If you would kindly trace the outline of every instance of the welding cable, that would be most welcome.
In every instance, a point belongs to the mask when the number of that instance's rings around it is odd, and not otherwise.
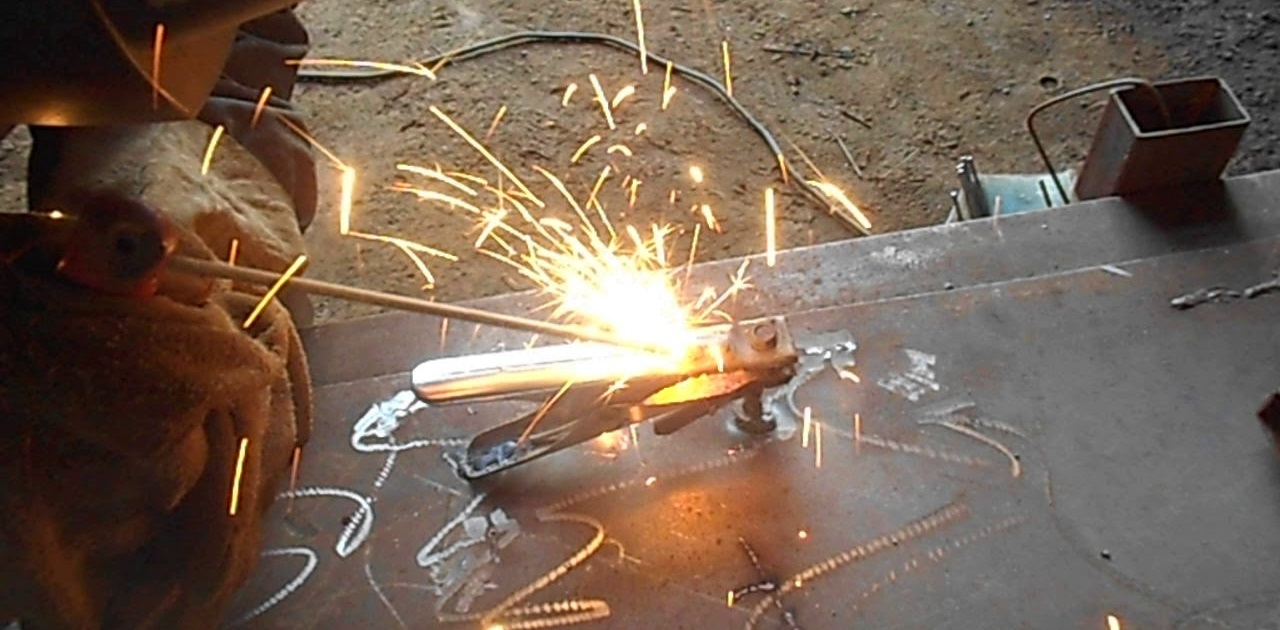
[[[761,138],[773,155],[781,159],[785,154],[772,132],[738,101],[719,80],[704,72],[675,62],[665,57],[640,48],[638,44],[616,36],[600,33],[573,31],[521,31],[499,36],[429,57],[417,63],[437,71],[447,65],[473,59],[504,50],[530,44],[547,43],[600,45],[638,55],[643,54],[650,61],[664,67],[670,63],[673,72],[709,90],[722,101]],[[404,71],[392,68],[306,67],[304,61],[299,61],[298,79],[315,82],[365,80],[377,80],[407,75]],[[795,185],[812,199],[829,206],[826,200],[799,178]],[[780,162],[776,166],[784,182],[790,182],[784,165]]]
[[[1035,116],[1050,107],[1098,91],[1126,87],[1136,87],[1142,89],[1152,95],[1166,127],[1171,126],[1171,115],[1163,96],[1148,80],[1137,78],[1120,78],[1085,86],[1054,97],[1032,108],[1024,120],[1024,124],[1035,146],[1044,165],[1052,179],[1064,204],[1068,202],[1068,195],[1060,180],[1056,169],[1047,153],[1034,125]],[[1051,200],[1045,195],[1047,203],[1052,206]]]

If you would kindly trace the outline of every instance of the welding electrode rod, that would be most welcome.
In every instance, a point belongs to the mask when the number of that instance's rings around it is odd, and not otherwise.
[[[574,326],[556,324],[472,308],[336,284],[293,276],[285,284],[308,293],[403,310],[462,320],[499,327],[549,335],[564,338],[588,340],[651,351],[662,351],[658,347],[617,337],[609,332]],[[214,277],[267,286],[275,284],[280,278],[279,274],[253,268],[234,266],[218,261],[197,259],[184,256],[174,256],[169,260],[170,269],[184,273],[207,277]]]

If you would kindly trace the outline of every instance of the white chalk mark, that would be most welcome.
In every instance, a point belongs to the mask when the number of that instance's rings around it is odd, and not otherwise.
[[[403,419],[415,413],[430,408],[427,404],[419,400],[414,392],[407,390],[398,392],[386,401],[374,403],[353,426],[350,442],[352,448],[359,452],[371,453],[378,452],[398,452],[425,447],[458,446],[466,444],[466,440],[459,438],[441,438],[419,439],[401,442],[394,439],[392,434],[402,426]]]
[[[937,381],[933,367],[936,363],[936,356],[916,350],[908,348],[904,350],[911,364],[905,372],[893,373],[877,381],[877,385],[886,390],[899,395],[913,402],[917,402],[921,397],[929,391],[938,391],[942,388]]]
[[[941,422],[940,425],[958,433],[965,435],[988,445],[1004,454],[1010,462],[1011,474],[1014,479],[1019,478],[1021,474],[1021,469],[1020,462],[1014,453],[1003,444],[994,439],[968,427],[952,422]]]
[[[448,550],[448,556],[435,553],[436,548],[442,543],[449,533],[464,523],[467,519],[486,498],[486,493],[480,493],[473,498],[456,516],[444,525],[419,551],[417,555],[417,562],[419,566],[426,568],[452,554],[453,550]]]
[[[291,579],[262,603],[228,624],[228,628],[239,626],[263,614],[283,601],[302,586],[314,571],[318,563],[318,557],[314,550],[307,547],[289,547],[263,551],[260,557],[302,556],[306,558],[306,563],[296,576]]]
[[[284,492],[278,495],[276,499],[334,497],[349,499],[357,503],[358,507],[349,518],[336,543],[334,551],[341,558],[347,558],[364,543],[370,535],[374,517],[372,503],[367,497],[346,489],[326,487],[307,487]]]
[[[381,601],[395,619],[402,630],[407,630],[408,626],[397,610],[387,597],[380,586],[373,577],[371,566],[367,556],[369,552],[366,550],[366,557],[364,565],[364,570],[368,583]]]

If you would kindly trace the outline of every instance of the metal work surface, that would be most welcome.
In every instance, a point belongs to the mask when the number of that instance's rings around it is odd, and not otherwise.
[[[610,615],[583,627],[722,628],[1104,627],[1107,613],[1133,628],[1253,628],[1280,616],[1280,462],[1254,414],[1280,380],[1280,294],[1224,299],[1177,310],[1170,300],[1211,287],[1242,289],[1269,281],[1280,267],[1280,172],[1233,180],[1224,187],[1128,202],[1111,199],[1062,209],[878,237],[782,254],[776,275],[757,267],[758,298],[738,304],[740,315],[785,314],[800,347],[824,347],[845,330],[854,336],[857,382],[841,378],[819,357],[810,357],[811,377],[796,390],[796,405],[812,410],[808,432],[798,421],[761,440],[734,431],[727,410],[660,439],[646,426],[569,449],[474,487],[458,479],[448,463],[469,436],[530,409],[512,404],[431,409],[412,404],[407,373],[422,358],[518,346],[525,337],[460,325],[441,340],[439,320],[393,316],[310,331],[307,338],[317,381],[317,429],[303,457],[299,488],[278,503],[267,536],[267,553],[238,606],[252,628],[426,628],[452,617],[476,627],[486,613],[509,629]],[[488,302],[519,312],[529,295]],[[704,268],[714,278],[736,262]]]

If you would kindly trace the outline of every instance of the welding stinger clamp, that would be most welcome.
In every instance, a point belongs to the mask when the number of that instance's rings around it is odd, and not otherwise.
[[[745,416],[738,426],[753,432],[770,428],[761,415],[760,397],[764,389],[784,384],[793,374],[799,355],[783,317],[769,317],[697,329],[695,342],[685,356],[675,357],[597,343],[576,343],[438,359],[421,363],[412,372],[412,386],[419,399],[432,405],[508,400],[543,401],[537,410],[473,436],[458,470],[465,479],[477,480],[636,423],[651,421],[657,434],[668,435],[740,398],[744,401]]]

